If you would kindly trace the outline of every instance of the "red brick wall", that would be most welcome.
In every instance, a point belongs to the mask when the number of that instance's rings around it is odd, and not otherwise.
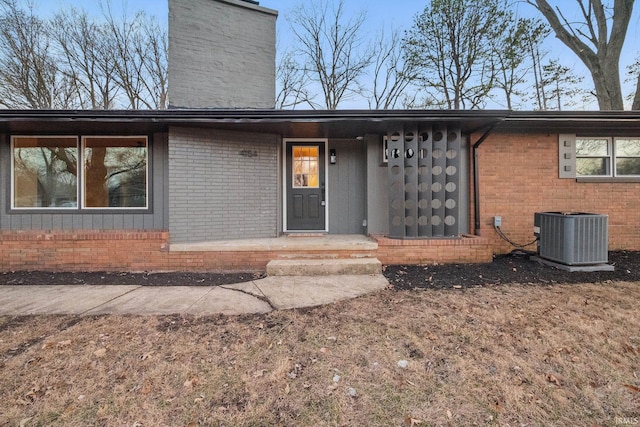
[[[388,265],[411,264],[415,265],[441,263],[478,263],[491,262],[493,254],[492,249],[489,245],[489,240],[481,237],[469,236],[458,239],[449,239],[401,240],[375,236],[378,243],[377,257],[383,264]]]
[[[100,231],[84,230],[81,231],[0,231],[0,267],[1,271],[22,270],[68,271],[146,271],[151,265],[161,266],[167,264],[168,232],[158,231]]]
[[[302,253],[290,250],[276,251],[272,250],[212,251],[169,251],[169,233],[165,231],[88,231],[0,231],[0,271],[25,270],[60,271],[264,271],[268,262],[273,259],[289,258],[297,256],[325,258],[378,257],[383,264],[426,264],[456,262],[490,262],[493,254],[486,238],[470,237],[458,239],[414,240],[397,240],[378,237],[378,250],[362,251],[336,250],[328,251],[309,250]]]
[[[56,271],[264,271],[268,262],[273,259],[292,257],[300,254],[290,250],[278,251],[254,251],[250,250],[232,251],[169,251],[169,233],[165,231],[112,231],[87,230],[83,231],[0,231],[0,271],[25,270]],[[305,257],[345,258],[350,257],[375,257],[375,251],[356,252],[341,250],[325,251],[312,250],[303,252]]]
[[[481,235],[489,240],[496,253],[507,253],[514,248],[499,238],[493,228],[493,216],[502,216],[502,230],[510,239],[522,244],[534,240],[533,231],[534,212],[542,211],[568,211],[607,214],[609,226],[609,250],[625,249],[640,250],[640,183],[580,183],[574,179],[558,179],[558,134],[532,136],[493,134],[479,147],[480,201]],[[473,188],[471,184],[471,205],[473,208]],[[472,143],[478,139],[476,135],[471,138]],[[470,224],[475,224],[472,212]],[[536,249],[533,244],[527,249]]]

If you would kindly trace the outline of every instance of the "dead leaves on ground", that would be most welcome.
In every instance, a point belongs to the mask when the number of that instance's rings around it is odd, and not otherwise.
[[[410,427],[418,426],[422,424],[423,422],[424,421],[415,418],[409,417],[411,416],[406,416],[405,419],[405,426]]]
[[[184,382],[183,385],[184,388],[191,388],[195,386],[199,383],[200,379],[198,377],[194,376]]]
[[[72,343],[72,340],[64,340],[57,342],[53,341],[49,341],[44,343],[41,348],[42,350],[46,350],[54,348],[59,349],[63,348],[70,347]]]
[[[566,384],[566,379],[562,376],[558,374],[551,373],[547,373],[546,376],[547,381],[560,387]]]

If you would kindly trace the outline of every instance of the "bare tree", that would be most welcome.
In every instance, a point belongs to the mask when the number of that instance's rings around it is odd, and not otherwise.
[[[368,99],[369,107],[376,109],[391,109],[396,107],[400,103],[413,102],[407,99],[406,90],[416,77],[415,67],[409,61],[405,61],[402,49],[402,40],[398,32],[394,31],[389,37],[385,37],[385,33],[382,31],[376,43],[375,52],[373,59],[373,81],[371,95]]]
[[[339,104],[350,96],[361,91],[359,80],[371,62],[372,55],[368,49],[364,47],[360,36],[363,32],[363,26],[366,15],[362,12],[347,20],[344,13],[344,0],[339,0],[337,5],[330,5],[328,0],[320,0],[302,3],[294,12],[292,19],[292,30],[298,43],[298,49],[301,56],[305,58],[304,65],[311,81],[319,84],[323,93],[325,108],[330,109],[337,109]]]
[[[510,20],[502,35],[495,42],[496,75],[495,87],[503,93],[507,109],[513,109],[516,98],[524,99],[527,93],[518,87],[527,82],[531,72],[533,72],[537,89],[538,77],[537,62],[535,56],[530,55],[532,51],[539,54],[539,46],[542,40],[548,35],[549,31],[546,26],[538,20],[527,19]]]
[[[558,60],[551,60],[549,63],[543,66],[543,72],[541,84],[545,87],[545,92],[548,96],[547,101],[554,101],[555,107],[558,111],[562,110],[563,105],[571,106],[575,104],[575,100],[577,96],[584,92],[578,85],[582,82],[583,78],[573,74],[570,68],[561,65]],[[550,103],[545,104],[551,109]]]
[[[600,110],[623,110],[624,106],[620,76],[620,55],[625,40],[633,6],[634,0],[613,0],[613,7],[605,7],[601,0],[576,0],[583,18],[581,22],[573,23],[568,20],[559,7],[554,8],[545,0],[529,0],[528,2],[537,8],[546,19],[558,38],[576,54],[588,69],[592,77]],[[636,89],[636,97],[640,99],[640,83]]]
[[[72,82],[80,108],[87,109],[108,109],[113,107],[118,93],[114,72],[115,68],[115,59],[111,52],[108,42],[108,32],[106,26],[91,22],[86,12],[75,8],[71,8],[56,14],[52,22],[52,27],[50,33],[52,39],[56,42],[61,60],[59,66],[62,73]]]
[[[533,88],[535,91],[535,102],[537,110],[547,110],[547,104],[546,106],[547,97],[545,93],[545,87],[542,83],[543,75],[543,68],[542,61],[548,52],[543,52],[541,49],[541,44],[534,38],[527,39],[527,45],[531,61],[531,65],[534,79],[533,80]]]
[[[314,107],[313,98],[308,88],[309,78],[307,73],[303,66],[296,61],[293,52],[287,52],[279,58],[276,70],[276,81],[278,89],[276,95],[276,108],[282,109],[291,108],[304,104]]]
[[[16,0],[0,0],[0,69],[0,104],[7,108],[67,108],[71,99],[68,89],[64,84],[69,82],[61,77],[56,68],[56,61],[50,50],[50,43],[46,35],[46,24],[34,14],[33,4],[29,4],[27,10],[21,9]]]
[[[133,17],[129,16],[124,7],[120,16],[116,17],[110,0],[105,0],[101,5],[103,13],[105,31],[103,39],[105,60],[109,58],[113,61],[112,71],[114,80],[126,100],[123,108],[132,109],[165,109],[168,103],[167,86],[167,30],[160,26],[154,18],[141,11],[135,13]]]
[[[145,88],[143,83],[144,77],[144,57],[139,56],[136,46],[140,46],[144,43],[141,39],[141,22],[143,18],[142,12],[137,13],[131,20],[124,10],[119,18],[115,17],[109,0],[102,9],[108,30],[108,36],[110,44],[110,50],[115,59],[114,66],[116,79],[128,102],[127,108],[136,110],[145,104],[143,92]]]
[[[145,103],[150,109],[166,109],[168,104],[168,37],[166,28],[162,27],[153,17],[148,17],[143,21],[141,29],[143,37],[140,39],[144,42],[135,47],[138,56],[144,58],[143,63],[144,73],[145,77],[143,81],[144,86],[149,98]]]
[[[504,27],[507,11],[499,0],[488,0],[480,2],[473,0],[432,0],[420,15],[416,16],[414,26],[407,34],[404,45],[408,61],[416,67],[420,79],[430,93],[433,102],[444,104],[448,109],[479,108],[483,106],[494,84],[496,73],[496,65],[493,58],[494,52],[492,41],[499,37]]]
[[[105,0],[103,7],[104,22],[92,21],[84,10],[73,8],[56,14],[51,21],[43,21],[35,15],[33,4],[29,2],[27,11],[20,7],[20,0],[0,0],[0,105],[9,108],[66,108],[99,109],[122,108],[138,109],[142,108],[155,109],[167,108],[167,31],[152,18],[141,12],[130,18],[124,11],[121,17],[116,18],[112,12],[110,0]]]
[[[635,63],[627,67],[628,72],[629,76],[629,80],[636,80],[636,87],[640,89],[640,57],[635,62]],[[640,90],[636,90],[634,95],[632,95],[632,110],[640,110]]]

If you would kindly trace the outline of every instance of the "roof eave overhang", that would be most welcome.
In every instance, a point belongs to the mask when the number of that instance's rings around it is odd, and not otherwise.
[[[118,126],[119,131],[164,132],[173,126],[200,127],[279,134],[285,137],[322,137],[345,138],[360,136],[367,133],[386,133],[390,128],[407,125],[423,125],[436,123],[459,126],[464,133],[473,133],[494,125],[494,132],[537,133],[574,133],[631,132],[640,133],[640,112],[634,111],[548,112],[518,112],[503,110],[272,110],[234,109],[171,109],[161,110],[0,110],[0,132],[37,132],[59,130],[71,130],[80,132],[103,131]]]

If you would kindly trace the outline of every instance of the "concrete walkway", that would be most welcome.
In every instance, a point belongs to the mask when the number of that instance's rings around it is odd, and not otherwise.
[[[228,315],[266,313],[274,310],[317,306],[355,297],[383,289],[390,284],[382,275],[335,275],[331,276],[275,276],[239,284],[215,286],[102,286],[96,285],[32,286],[24,285],[18,286],[0,285],[0,315],[66,314],[83,315],[112,314],[155,315],[170,314],[190,314],[201,315],[222,313]]]

